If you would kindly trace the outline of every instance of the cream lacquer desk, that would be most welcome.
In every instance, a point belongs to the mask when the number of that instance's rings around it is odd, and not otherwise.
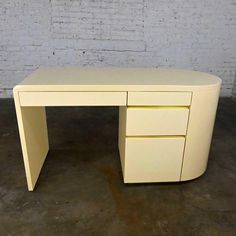
[[[89,68],[43,68],[37,70],[14,88],[14,97],[27,181],[29,191],[33,190],[49,149],[45,106],[119,106],[119,147],[122,170],[125,183],[183,181],[193,179],[203,174],[207,166],[208,157],[217,106],[221,80],[215,76],[199,72],[180,70],[146,69]]]

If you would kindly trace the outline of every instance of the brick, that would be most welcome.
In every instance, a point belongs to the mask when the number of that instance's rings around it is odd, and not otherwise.
[[[40,66],[95,66],[102,67],[106,66],[125,67],[176,67],[203,71],[220,76],[223,81],[221,92],[221,96],[236,97],[236,14],[236,5],[235,0],[213,0],[191,1],[180,0],[176,1],[170,0],[67,0],[43,0],[39,1],[21,0],[3,0],[0,5],[0,97],[12,97],[12,87],[33,71]]]

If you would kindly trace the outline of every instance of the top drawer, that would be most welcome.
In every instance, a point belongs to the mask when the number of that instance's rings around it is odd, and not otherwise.
[[[191,102],[191,92],[128,92],[128,105],[139,106],[189,106]]]

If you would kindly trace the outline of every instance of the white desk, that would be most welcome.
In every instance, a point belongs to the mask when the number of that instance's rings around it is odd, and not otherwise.
[[[155,182],[182,181],[193,179],[203,174],[206,169],[221,81],[218,77],[204,73],[180,70],[144,69],[133,68],[129,69],[107,68],[43,68],[37,70],[18,85],[14,87],[14,97],[21,143],[28,187],[29,192],[33,190],[49,149],[48,140],[45,106],[119,106],[119,149],[124,181],[126,183]]]

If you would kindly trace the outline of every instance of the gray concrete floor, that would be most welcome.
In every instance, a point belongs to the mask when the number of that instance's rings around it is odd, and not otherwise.
[[[122,183],[121,169],[117,145],[118,117],[118,110],[114,107],[81,108],[77,107],[57,108],[51,108],[47,109],[50,145],[50,150],[34,192],[27,192],[22,156],[13,102],[11,99],[1,99],[0,104],[0,235],[92,235],[126,236],[151,235],[171,235],[180,236],[203,235],[216,236],[236,235],[236,103],[228,99],[221,99],[218,112],[207,172],[201,177],[193,181],[183,183],[163,184],[140,184],[126,185]]]

